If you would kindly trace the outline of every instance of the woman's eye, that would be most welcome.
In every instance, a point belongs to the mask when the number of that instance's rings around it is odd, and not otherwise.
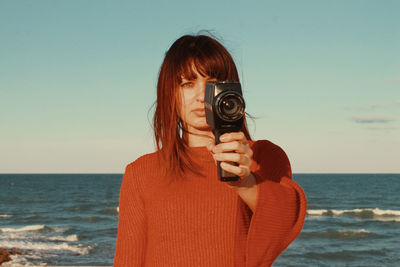
[[[192,88],[193,86],[193,82],[185,82],[181,84],[181,87],[184,88]]]

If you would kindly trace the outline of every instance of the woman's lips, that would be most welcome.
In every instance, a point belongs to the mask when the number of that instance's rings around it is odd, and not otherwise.
[[[197,109],[193,110],[193,112],[194,113],[198,116],[201,117],[205,117],[205,109]]]

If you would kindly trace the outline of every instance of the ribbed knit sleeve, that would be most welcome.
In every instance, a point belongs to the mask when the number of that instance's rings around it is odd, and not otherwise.
[[[126,168],[121,186],[119,202],[119,216],[118,231],[115,255],[114,260],[114,267],[119,266],[127,267],[144,266],[144,262],[146,250],[146,239],[147,233],[146,218],[144,208],[143,200],[140,195],[137,177],[137,170],[134,169],[134,164],[130,164]]]
[[[252,147],[254,154],[253,158],[252,173],[256,176],[258,193],[256,207],[252,215],[245,203],[239,198],[239,216],[237,221],[236,242],[243,245],[235,248],[236,253],[235,258],[235,266],[244,266],[248,267],[263,266],[271,266],[274,261],[283,251],[299,234],[303,226],[306,212],[306,198],[302,189],[291,178],[292,174],[289,161],[284,151],[279,147],[268,141],[256,141]],[[249,231],[244,235],[245,230]]]

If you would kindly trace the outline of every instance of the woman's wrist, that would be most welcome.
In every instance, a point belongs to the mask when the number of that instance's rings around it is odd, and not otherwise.
[[[257,199],[258,195],[258,191],[257,184],[255,176],[251,173],[247,179],[243,181],[243,183],[238,186],[234,186],[229,184],[227,185],[234,190],[252,211],[254,213],[256,206]]]
[[[244,190],[256,186],[256,179],[255,177],[251,172],[250,175],[245,179],[235,182],[228,182],[227,185],[231,188],[237,190]]]

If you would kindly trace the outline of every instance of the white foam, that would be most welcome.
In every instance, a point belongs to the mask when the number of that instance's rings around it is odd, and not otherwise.
[[[116,210],[119,214],[119,205],[116,209]]]
[[[41,262],[39,261],[45,257],[47,258],[51,257],[55,257],[58,255],[52,254],[42,253],[34,254],[30,254],[30,252],[26,252],[28,253],[21,255],[15,254],[17,255],[10,255],[11,259],[11,261],[3,263],[4,264],[0,266],[8,267],[12,267],[31,266],[48,266],[46,262]],[[35,260],[35,264],[34,264],[28,260],[33,260],[31,259]]]
[[[11,261],[3,263],[1,266],[7,267],[11,267],[30,266],[43,266],[47,265],[44,263],[39,264],[41,265],[35,264],[35,265],[29,262],[25,255],[10,255]]]
[[[28,240],[26,239],[35,240],[43,240],[58,241],[62,241],[71,242],[78,241],[78,236],[74,234],[73,235],[63,236],[53,236],[39,235],[35,235],[16,233],[9,233],[6,235],[0,235],[0,239],[11,239]]]
[[[359,213],[367,211],[367,212],[371,212],[375,215],[380,216],[400,216],[400,211],[398,210],[384,210],[377,208],[374,209],[370,208],[365,208],[363,209],[358,209],[340,210],[331,210],[331,212],[335,215],[341,215],[344,213]]]
[[[52,251],[56,250],[69,251],[82,255],[85,255],[89,253],[90,249],[93,247],[89,246],[84,247],[83,245],[70,245],[67,243],[59,243],[59,244],[40,242],[17,241],[3,241],[5,242],[0,242],[0,247],[5,248],[10,248],[17,247],[22,250],[47,250]]]
[[[371,232],[364,229],[360,229],[356,230],[352,229],[345,229],[343,230],[339,230],[338,232],[346,234],[362,234],[369,233]]]
[[[345,213],[360,213],[365,210],[369,210],[367,209],[359,209],[343,210],[336,210],[332,209],[331,211],[333,214],[334,215],[341,215]]]
[[[25,232],[36,231],[41,230],[45,228],[45,225],[27,225],[29,226],[25,226],[18,228],[0,228],[0,232],[6,233],[10,233]]]
[[[65,237],[64,236],[60,236],[46,237],[47,240],[56,241],[64,241],[71,242],[78,241],[78,236],[74,234],[73,235],[69,235]]]
[[[374,220],[379,221],[385,222],[389,221],[394,222],[392,221],[396,222],[400,222],[400,218],[394,217],[386,217],[376,216],[375,215]]]
[[[27,239],[27,236],[25,235],[16,234],[12,233],[8,233],[7,235],[0,235],[0,239]]]
[[[376,209],[371,209],[371,210],[375,215],[384,216],[388,215],[391,216],[400,216],[400,210],[382,210],[378,208],[374,208]]]
[[[61,233],[66,231],[70,229],[69,228],[61,227],[51,227],[52,230],[57,233]]]
[[[327,215],[328,212],[331,212],[333,215],[338,216],[342,215],[346,213],[356,213],[358,214],[364,212],[369,212],[373,213],[374,217],[379,216],[383,216],[400,217],[400,210],[384,210],[377,208],[371,209],[373,208],[364,208],[362,209],[359,208],[355,209],[349,209],[339,210],[333,209],[327,210],[329,209],[323,209],[307,210],[307,214],[309,215],[318,216]]]
[[[0,214],[0,218],[8,218],[14,216],[12,215],[4,214]]]
[[[316,216],[320,216],[328,212],[328,210],[326,209],[319,209],[317,210],[307,210],[307,214],[309,215]]]

